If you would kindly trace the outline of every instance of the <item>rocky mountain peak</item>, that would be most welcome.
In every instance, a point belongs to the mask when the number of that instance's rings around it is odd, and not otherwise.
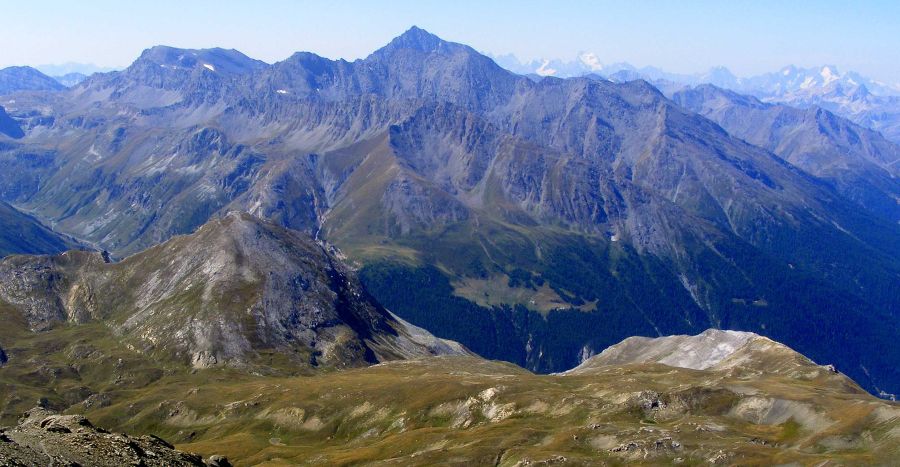
[[[242,209],[299,230],[316,231],[361,262],[412,255],[446,273],[453,289],[477,291],[492,284],[465,281],[499,280],[520,268],[541,275],[563,306],[593,303],[598,313],[583,316],[599,327],[609,312],[625,320],[610,333],[535,337],[544,342],[578,340],[596,350],[624,337],[623,332],[693,333],[713,326],[735,326],[781,336],[802,336],[808,321],[836,318],[822,326],[838,343],[869,339],[842,333],[848,318],[831,310],[853,308],[861,321],[880,319],[865,307],[888,309],[894,300],[884,285],[896,277],[895,231],[858,212],[828,187],[751,142],[757,141],[677,106],[644,81],[623,84],[587,79],[531,79],[508,72],[466,46],[444,42],[415,28],[367,59],[346,63],[303,54],[242,79],[222,79],[197,61],[191,71],[164,68],[150,58],[178,59],[184,51],[160,49],[148,55],[140,74],[113,73],[90,80],[98,83],[111,75],[121,76],[108,86],[87,85],[54,97],[53,124],[34,122],[20,148],[1,151],[8,168],[0,188],[65,232],[81,235],[120,257],[193,229],[228,209]],[[228,237],[211,230],[211,248],[184,239],[154,252],[176,261],[173,267],[151,264],[152,255],[139,256],[163,281],[197,267],[197,283],[185,299],[223,296],[216,287],[243,283],[255,293],[276,282],[293,294],[290,271],[315,254],[295,255],[277,239],[249,228]],[[549,372],[575,366],[579,352],[568,348],[545,352],[523,340],[514,356],[507,342],[485,343],[496,354]],[[850,372],[862,362],[871,373],[895,375],[894,370],[830,353],[841,345],[787,340],[816,359],[826,356]],[[293,335],[292,317],[334,318],[336,306],[318,315],[277,306],[262,335]],[[430,319],[412,320],[420,304],[389,302],[390,293],[378,297],[414,324],[433,329]],[[577,266],[555,263],[553,251],[587,251],[586,243],[597,248]],[[601,272],[621,245],[633,261],[609,277]],[[449,308],[441,319],[462,323],[444,336],[462,340],[471,335],[468,324]],[[817,148],[821,133],[815,120],[797,141],[797,148]],[[802,289],[815,279],[815,300],[802,300],[785,290]],[[256,315],[201,299],[208,312],[225,309],[237,316]],[[806,120],[785,120],[773,113],[771,121],[788,131]],[[873,140],[855,129],[826,128],[830,133]],[[160,287],[143,306],[158,307],[167,287]],[[276,281],[261,282],[273,265],[284,265]],[[257,244],[271,245],[277,254],[260,253]],[[653,286],[642,279],[650,274],[661,282]],[[181,292],[184,284],[159,282]],[[243,355],[246,347],[218,356]],[[803,310],[784,318],[781,309]],[[505,239],[491,248],[487,237]],[[36,167],[34,153],[48,161]],[[135,282],[137,291],[155,282]],[[387,283],[401,280],[395,270]]]
[[[413,25],[411,28],[399,36],[393,39],[388,45],[381,49],[383,51],[391,51],[401,49],[413,49],[422,52],[432,52],[449,47],[464,47],[459,44],[452,43],[445,41],[439,37],[423,29]]]
[[[181,236],[115,264],[105,263],[98,254],[45,257],[17,256],[0,262],[0,299],[18,309],[33,330],[47,330],[61,321],[76,324],[105,319],[128,341],[146,353],[200,367],[223,365],[242,367],[252,365],[257,352],[272,350],[287,351],[296,356],[298,366],[352,367],[401,358],[444,353],[467,353],[460,346],[437,339],[400,321],[370,297],[351,270],[310,237],[261,220],[246,213],[232,212],[208,222],[191,235]]]
[[[684,335],[653,338],[641,337],[632,337],[606,349],[600,354],[585,361],[579,368],[586,368],[600,365],[640,363],[659,363],[675,367],[702,370],[713,367],[726,359],[753,340],[765,338],[751,332],[710,329],[700,334],[692,336]]]

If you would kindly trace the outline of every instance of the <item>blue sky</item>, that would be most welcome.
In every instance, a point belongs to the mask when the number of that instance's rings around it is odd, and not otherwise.
[[[604,63],[626,61],[638,66],[653,65],[674,72],[697,72],[722,64],[741,76],[776,70],[787,63],[802,66],[829,64],[891,82],[900,82],[900,1],[618,1],[479,1],[457,0],[433,1],[230,1],[226,0],[84,1],[3,1],[0,58],[0,66],[76,62],[119,67],[129,64],[145,48],[159,44],[190,48],[221,46],[235,49],[268,62],[282,60],[297,50],[311,51],[330,58],[361,58],[415,24],[449,40],[466,43],[479,50],[496,54],[513,53],[524,60],[541,57],[572,59],[581,51],[595,52]]]

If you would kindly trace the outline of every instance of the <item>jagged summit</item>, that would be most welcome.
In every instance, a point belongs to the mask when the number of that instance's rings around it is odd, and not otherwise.
[[[413,25],[411,28],[399,36],[393,39],[385,48],[410,48],[425,52],[433,51],[450,43],[431,33],[423,29]]]
[[[406,50],[411,50],[420,53],[442,53],[446,54],[455,53],[461,51],[469,51],[474,54],[478,54],[475,50],[465,45],[453,42],[447,41],[423,29],[413,25],[409,30],[398,36],[386,45],[372,53],[369,58],[389,55]]]
[[[371,60],[405,50],[410,50],[422,53],[427,53],[443,51],[447,52],[461,50],[474,50],[465,45],[446,41],[435,35],[417,26],[413,26],[402,34],[394,38],[387,44],[371,53],[367,58],[358,61]],[[332,60],[309,51],[297,51],[281,63],[291,63],[295,65],[303,64],[309,68],[311,72],[321,71],[329,65],[338,63],[347,64],[343,59]]]

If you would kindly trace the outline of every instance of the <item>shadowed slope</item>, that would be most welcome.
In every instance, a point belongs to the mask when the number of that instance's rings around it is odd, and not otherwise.
[[[8,204],[0,201],[0,257],[15,254],[55,254],[76,246],[75,242],[60,235],[47,228],[35,219],[17,210]]]

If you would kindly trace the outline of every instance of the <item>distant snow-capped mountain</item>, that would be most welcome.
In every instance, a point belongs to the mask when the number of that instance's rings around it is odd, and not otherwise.
[[[876,95],[900,95],[900,83],[890,84],[865,77],[855,71],[841,72],[833,65],[825,65],[820,67],[802,68],[791,65],[785,67],[778,71],[749,77],[737,77],[727,68],[722,66],[714,67],[705,72],[688,74],[667,72],[655,67],[636,67],[627,63],[604,64],[594,52],[582,52],[572,61],[542,58],[526,62],[521,61],[513,54],[491,56],[502,67],[519,74],[532,74],[564,78],[581,76],[592,73],[607,76],[623,71],[634,72],[642,78],[651,81],[663,79],[685,85],[710,84],[756,95],[773,96],[801,91],[825,88],[836,83],[845,87],[864,86],[870,92]]]
[[[749,77],[738,77],[725,67],[714,67],[703,73],[686,74],[672,73],[653,67],[637,68],[627,63],[603,64],[595,53],[579,53],[576,60],[540,59],[524,63],[511,54],[493,57],[498,64],[516,73],[536,76],[550,76],[562,78],[592,75],[618,82],[624,82],[642,79],[649,82],[669,96],[685,88],[708,84],[756,97],[766,102],[787,104],[802,108],[819,106],[851,120],[856,123],[883,133],[889,140],[900,143],[900,83],[890,84],[866,77],[854,71],[842,72],[834,65],[805,68],[789,65],[778,71]]]
[[[825,65],[820,67],[800,68],[792,65],[783,68],[777,72],[759,75],[745,79],[741,90],[757,95],[770,96],[778,96],[801,93],[812,94],[832,91],[835,87],[850,89],[862,86],[869,92],[879,95],[900,95],[900,84],[891,85],[865,77],[856,72],[841,72],[835,65]]]
[[[594,53],[581,53],[576,60],[568,61],[557,59],[536,59],[529,62],[522,62],[513,54],[491,56],[497,64],[515,73],[526,75],[535,74],[541,76],[551,76],[563,78],[568,77],[582,76],[586,74],[605,72],[609,71],[609,67],[605,67]]]

